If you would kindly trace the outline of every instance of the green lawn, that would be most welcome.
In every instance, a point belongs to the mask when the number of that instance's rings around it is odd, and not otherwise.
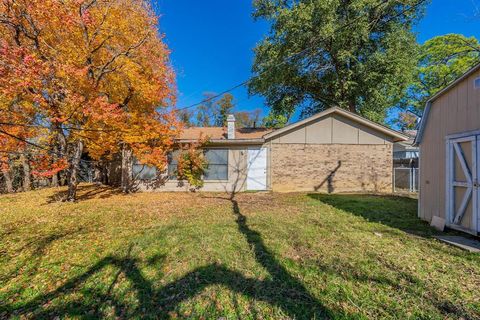
[[[46,190],[0,197],[0,318],[103,318],[286,319],[334,318],[343,319],[389,318],[394,319],[480,319],[480,257],[440,243],[430,237],[435,232],[416,218],[416,200],[409,198],[347,195],[238,193],[232,200],[226,194],[181,194],[153,193],[122,195],[110,189],[82,186],[80,200],[75,204],[58,202],[63,193],[58,190]]]

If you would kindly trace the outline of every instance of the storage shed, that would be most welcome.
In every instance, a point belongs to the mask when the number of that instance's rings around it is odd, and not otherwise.
[[[480,230],[479,194],[480,162],[480,63],[454,82],[430,98],[426,105],[416,142],[420,147],[420,180],[419,217],[430,222],[435,216],[445,220],[445,226],[477,235]]]

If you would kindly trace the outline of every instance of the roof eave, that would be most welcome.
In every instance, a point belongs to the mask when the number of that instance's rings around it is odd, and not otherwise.
[[[213,139],[209,140],[207,144],[210,145],[255,145],[262,144],[266,141],[262,138],[263,139],[229,139],[231,140],[225,139]],[[181,144],[182,143],[193,143],[198,142],[198,140],[190,139],[180,139],[176,141]]]
[[[419,130],[417,135],[415,139],[414,145],[418,146],[421,143],[428,118],[432,103],[439,97],[444,94],[459,83],[467,78],[475,72],[480,69],[480,63],[478,63],[471,68],[461,76],[431,97],[429,99],[426,104],[422,117]]]
[[[348,118],[380,132],[384,133],[384,134],[393,138],[393,142],[407,141],[409,137],[401,133],[369,120],[362,117],[349,111],[342,109],[338,107],[333,107],[328,109],[313,116],[298,122],[287,126],[283,128],[272,132],[264,136],[265,139],[270,139],[274,137],[294,129],[310,122],[328,115],[332,113],[336,113],[344,116]]]

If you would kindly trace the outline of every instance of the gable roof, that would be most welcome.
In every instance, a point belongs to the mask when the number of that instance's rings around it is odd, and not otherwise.
[[[250,143],[255,144],[263,143],[267,139],[272,138],[317,120],[328,115],[337,114],[356,122],[392,138],[394,142],[407,141],[409,137],[399,132],[377,123],[369,120],[361,116],[337,107],[333,107],[305,119],[276,130],[262,127],[256,128],[237,128],[235,131],[235,139],[227,139],[227,127],[195,127],[185,128],[180,135],[179,142],[196,141],[202,137],[209,137],[211,143],[230,144],[246,144]]]
[[[417,145],[421,143],[430,111],[432,103],[438,98],[467,78],[474,73],[480,69],[480,63],[478,63],[470,69],[461,76],[452,82],[444,88],[435,94],[431,97],[429,99],[426,103],[420,124],[420,126],[414,144]]]
[[[321,112],[316,114],[310,117],[298,122],[291,124],[267,134],[263,137],[266,139],[269,139],[277,136],[302,126],[314,121],[325,116],[333,114],[337,114],[349,119],[353,121],[361,124],[376,131],[380,132],[390,137],[392,137],[394,142],[400,141],[404,141],[408,140],[408,136],[382,125],[375,122],[369,120],[359,115],[346,110],[342,109],[338,107],[333,107]]]

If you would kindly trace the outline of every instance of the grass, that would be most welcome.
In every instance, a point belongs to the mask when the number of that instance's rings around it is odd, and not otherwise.
[[[122,195],[110,189],[82,185],[79,203],[57,202],[63,191],[51,190],[0,196],[0,318],[83,318],[87,319],[104,318],[155,319],[160,318],[231,319],[309,319],[313,318],[356,319],[378,318],[401,319],[480,319],[480,257],[440,243],[430,237],[436,232],[416,218],[416,200],[408,198],[375,196],[306,194],[238,194],[232,199],[226,194],[187,194],[151,193]]]

